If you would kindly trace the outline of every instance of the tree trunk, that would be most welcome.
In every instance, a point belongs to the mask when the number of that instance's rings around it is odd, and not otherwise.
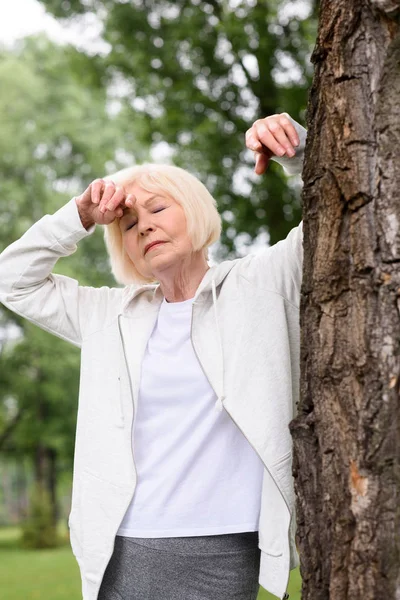
[[[59,517],[59,510],[57,498],[57,455],[56,451],[52,448],[48,448],[49,467],[48,480],[48,488],[52,506],[53,523],[56,527]]]
[[[35,447],[34,461],[35,483],[42,489],[49,491],[48,480],[48,471],[49,469],[47,447],[44,444],[40,443]]]
[[[400,263],[400,0],[322,0],[318,39],[313,55],[315,76],[308,107],[308,139],[303,177],[304,267],[301,303],[301,397],[298,416],[290,425],[294,443],[293,471],[297,498],[297,535],[303,582],[302,600],[400,600],[400,594]]]
[[[40,443],[36,448],[34,465],[35,469],[35,481],[40,487],[48,493],[51,504],[52,518],[52,524],[56,527],[58,518],[58,507],[56,489],[57,478],[56,465],[56,452],[52,449]]]

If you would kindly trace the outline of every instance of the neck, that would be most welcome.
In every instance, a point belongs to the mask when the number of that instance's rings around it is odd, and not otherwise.
[[[203,253],[192,256],[190,262],[176,266],[167,272],[160,273],[157,278],[160,283],[161,290],[165,298],[168,302],[178,302],[187,300],[194,297],[197,290],[203,278],[209,267]]]

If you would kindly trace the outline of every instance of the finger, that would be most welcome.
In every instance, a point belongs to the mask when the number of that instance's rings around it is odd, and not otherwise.
[[[290,140],[292,144],[292,146],[296,147],[300,145],[300,140],[296,129],[288,117],[289,116],[286,112],[279,116],[279,121],[285,132],[287,136]]]
[[[285,117],[281,117],[279,114],[275,119],[269,119],[266,124],[269,129],[281,146],[285,148],[285,152],[287,156],[292,157],[295,155],[295,149],[289,137],[286,132],[285,128],[282,123],[283,119],[283,122],[289,125],[289,121]]]
[[[91,191],[91,199],[92,203],[97,204],[95,205],[99,204],[101,196],[105,183],[102,179],[98,179],[93,181],[89,187],[90,187]]]
[[[117,207],[121,204],[125,197],[125,192],[123,188],[118,186],[117,186],[113,195],[106,205],[107,210],[112,211],[116,210]]]
[[[109,181],[105,183],[104,190],[100,203],[99,208],[99,209],[103,214],[107,209],[107,205],[110,199],[111,199],[115,192],[115,185],[113,182]]]
[[[124,213],[123,214],[123,209],[121,206],[117,208],[115,212],[116,216],[120,218],[122,217]]]
[[[247,130],[245,135],[246,145],[249,149],[255,152],[261,151],[262,147],[262,146],[261,142],[257,139],[256,134],[253,130],[253,128],[249,128],[251,129]]]
[[[109,225],[114,222],[117,217],[120,216],[117,214],[118,208],[116,212],[115,210],[114,212],[106,210],[107,211],[103,214],[102,215],[102,224],[107,225]]]
[[[128,194],[126,197],[125,201],[125,205],[128,207],[133,207],[136,200],[135,196],[132,194]]]
[[[89,203],[91,202],[91,183],[81,195],[76,198],[78,198],[80,202]]]
[[[278,156],[282,156],[285,154],[290,157],[295,156],[295,151],[283,128],[275,119],[268,118],[264,120],[259,121],[254,124],[259,138],[262,143],[272,150],[272,152]]]
[[[259,175],[263,174],[266,170],[268,166],[270,158],[265,154],[263,153],[256,153],[256,161],[255,168],[254,170],[257,175]]]
[[[277,141],[272,133],[266,125],[266,123],[261,121],[257,121],[252,127],[253,131],[253,137],[257,139],[263,146],[265,148],[269,150],[273,155],[282,156],[285,154],[285,148]]]

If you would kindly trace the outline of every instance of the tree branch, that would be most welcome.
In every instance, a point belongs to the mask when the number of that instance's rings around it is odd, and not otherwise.
[[[22,411],[19,411],[15,416],[8,424],[5,429],[0,436],[0,452],[3,450],[6,443],[9,438],[13,432],[17,425],[21,419],[22,415]]]

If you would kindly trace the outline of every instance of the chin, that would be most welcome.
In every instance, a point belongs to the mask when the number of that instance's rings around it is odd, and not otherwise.
[[[171,260],[171,257],[166,257],[159,255],[161,256],[155,256],[151,262],[152,272],[151,276],[156,277],[164,270],[173,268],[182,264],[179,261]],[[156,271],[156,273],[153,272]]]

